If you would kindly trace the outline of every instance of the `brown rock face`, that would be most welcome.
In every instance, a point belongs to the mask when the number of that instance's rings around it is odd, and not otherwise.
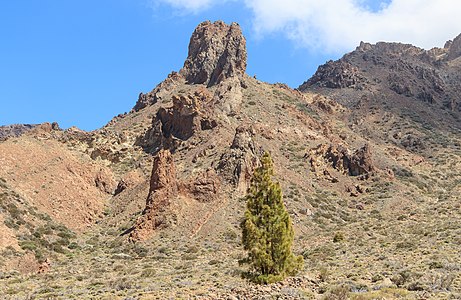
[[[116,183],[113,177],[113,174],[107,169],[102,169],[102,167],[96,175],[94,180],[95,182],[96,187],[103,192],[110,194],[112,194],[116,188]]]
[[[371,151],[370,147],[367,143],[361,148],[356,150],[352,156],[349,163],[348,167],[349,171],[349,175],[354,176],[358,176],[364,174],[368,174],[374,172],[376,169],[373,163]]]
[[[318,174],[324,175],[333,180],[327,168],[330,167],[342,173],[352,176],[358,176],[370,174],[376,170],[376,168],[373,163],[370,148],[367,143],[361,148],[356,150],[353,154],[344,146],[340,144],[338,145],[326,145],[322,144],[311,150],[308,155],[312,171]]]
[[[200,88],[193,93],[184,95],[177,95],[173,96],[173,106],[170,108],[160,108],[153,120],[152,127],[147,131],[145,135],[139,138],[136,144],[142,147],[149,152],[155,152],[160,148],[170,149],[174,150],[181,141],[185,141],[192,137],[195,132],[199,130],[210,130],[217,126],[217,122],[210,116],[212,96],[206,89]]]
[[[213,23],[207,21],[198,25],[193,34],[190,40],[188,56],[180,73],[186,80],[190,84],[204,84],[208,86],[212,86],[221,82],[227,78],[244,75],[246,69],[247,61],[246,42],[243,36],[239,25],[235,23],[228,25],[221,21],[217,21]]]
[[[254,169],[259,165],[259,160],[256,147],[252,137],[254,134],[254,129],[248,126],[242,125],[237,128],[231,147],[228,152],[226,152],[222,155],[216,168],[219,173],[223,176],[225,180],[233,184],[241,192],[245,192],[248,188]]]
[[[204,203],[214,201],[218,195],[221,187],[221,183],[220,179],[216,173],[213,169],[208,169],[200,174],[190,183],[185,185],[185,192],[191,195],[191,197],[197,201]]]
[[[132,170],[124,175],[120,180],[118,183],[113,195],[117,195],[128,189],[128,190],[134,187],[139,184],[143,181],[143,177],[142,173],[138,170]]]
[[[178,189],[175,167],[172,155],[168,150],[161,150],[154,159],[149,192],[146,202],[146,206],[141,217],[137,221],[130,235],[130,239],[134,241],[143,240],[147,239],[153,234],[155,229],[161,227],[167,227],[170,221],[168,217],[168,209],[172,202],[177,197]]]

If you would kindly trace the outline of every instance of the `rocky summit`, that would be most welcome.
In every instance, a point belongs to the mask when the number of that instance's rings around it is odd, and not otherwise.
[[[247,55],[245,39],[238,24],[206,21],[198,25],[190,38],[189,52],[183,68],[172,73],[149,92],[141,93],[130,112],[116,116],[100,129],[88,133],[75,127],[63,130],[56,124],[1,126],[0,131],[0,292],[2,299],[300,299],[457,299],[461,297],[461,265],[459,261],[461,238],[461,98],[461,35],[448,42],[443,47],[427,50],[401,43],[362,43],[352,52],[318,67],[318,71],[295,90],[282,83],[272,84],[260,81],[246,74]],[[286,207],[295,227],[294,254],[304,256],[304,266],[299,273],[278,283],[259,285],[246,278],[249,268],[241,241],[240,225],[245,209],[244,197],[263,152],[269,152],[274,160],[275,180],[280,182]]]
[[[247,60],[246,42],[239,25],[235,23],[228,25],[221,21],[212,23],[207,21],[198,25],[190,39],[188,56],[180,72],[189,84],[204,84],[209,87],[217,84],[228,78],[236,76],[240,77],[244,75],[246,70]]]

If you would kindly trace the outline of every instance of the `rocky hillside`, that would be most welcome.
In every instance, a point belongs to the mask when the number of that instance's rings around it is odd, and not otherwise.
[[[461,296],[461,283],[459,258],[461,214],[459,201],[461,176],[457,171],[461,163],[460,102],[459,98],[460,36],[441,49],[424,50],[408,45],[384,43],[373,45],[364,43],[338,61],[321,65],[315,75],[296,90],[285,85],[264,83],[246,75],[246,43],[238,24],[228,25],[220,21],[201,23],[192,34],[188,56],[181,71],[173,72],[150,92],[140,94],[131,112],[116,117],[100,130],[85,132],[74,128],[64,131],[46,125],[0,142],[0,183],[3,190],[0,214],[2,221],[0,292],[7,298],[65,298],[71,295],[78,298],[203,299],[336,299],[455,298]],[[241,278],[248,266],[242,263],[246,254],[241,247],[239,225],[245,206],[242,200],[260,156],[265,151],[269,151],[274,159],[276,178],[282,185],[286,205],[294,222],[295,234],[295,252],[304,255],[306,265],[299,275],[276,285],[257,286]],[[19,267],[17,262],[23,258],[31,260],[30,268]]]

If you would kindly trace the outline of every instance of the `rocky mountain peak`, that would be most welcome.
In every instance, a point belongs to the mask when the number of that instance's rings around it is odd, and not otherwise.
[[[189,84],[204,84],[208,86],[212,86],[221,82],[225,79],[230,77],[243,75],[246,69],[247,63],[246,41],[242,33],[240,26],[236,23],[226,24],[222,21],[217,21],[213,23],[206,21],[198,25],[191,37],[189,45],[188,56],[180,72]]]

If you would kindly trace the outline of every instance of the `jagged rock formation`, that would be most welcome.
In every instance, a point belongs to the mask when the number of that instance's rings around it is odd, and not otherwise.
[[[14,124],[12,125],[0,126],[0,140],[5,140],[9,137],[17,137],[37,126],[38,124]]]
[[[239,25],[235,23],[228,25],[221,21],[213,22],[206,21],[197,26],[190,40],[188,56],[180,72],[189,84],[204,84],[210,87],[219,83],[230,77],[241,76],[245,73],[247,61],[246,42],[243,36]]]
[[[138,111],[150,105],[154,104],[158,101],[162,101],[165,97],[169,96],[169,94],[173,89],[177,85],[184,81],[183,77],[177,72],[172,72],[168,77],[154,88],[151,92],[145,94],[140,92],[137,102],[133,108],[134,111]]]
[[[155,153],[158,149],[162,148],[174,150],[182,141],[185,141],[192,137],[196,131],[212,129],[218,125],[217,121],[213,118],[211,113],[212,109],[212,97],[209,91],[203,88],[199,88],[190,94],[172,95],[173,106],[169,108],[165,108],[161,107],[152,121],[152,127],[142,136],[138,140],[136,144],[142,147],[148,152]]]
[[[362,148],[358,149],[352,154],[344,145],[340,144],[336,145],[332,144],[328,145],[324,144],[320,144],[319,146],[310,150],[306,156],[311,166],[311,171],[316,174],[321,176],[323,175],[335,182],[338,180],[332,177],[328,170],[328,166],[342,173],[352,176],[370,175],[377,170],[373,162],[370,148],[368,144],[365,144]]]
[[[170,221],[168,218],[168,211],[169,207],[174,200],[178,193],[178,186],[176,176],[176,172],[173,158],[171,154],[167,149],[159,151],[154,160],[150,182],[150,187],[148,196],[146,200],[146,206],[141,216],[137,221],[130,235],[130,239],[134,241],[144,240],[150,237],[156,228],[168,226]]]
[[[139,184],[143,181],[143,177],[138,170],[132,170],[124,175],[119,181],[116,188],[115,187],[114,195],[118,195],[124,191],[134,187]]]
[[[246,42],[243,36],[239,25],[235,23],[228,25],[221,21],[217,21],[213,23],[207,21],[198,25],[191,37],[188,56],[183,67],[179,73],[173,72],[150,92],[145,94],[141,93],[136,104],[132,111],[138,111],[159,101],[168,100],[172,92],[177,86],[185,83],[190,84],[203,84],[209,87],[219,85],[213,96],[213,100],[221,111],[228,115],[236,113],[242,101],[242,94],[241,87],[245,85],[243,77],[246,70],[247,61]]]
[[[232,184],[241,192],[246,192],[247,189],[250,183],[251,177],[255,168],[259,165],[258,150],[256,147],[252,137],[255,133],[254,128],[245,124],[238,127],[236,130],[234,138],[229,150],[222,155],[216,167],[219,174],[224,177],[224,179]]]

